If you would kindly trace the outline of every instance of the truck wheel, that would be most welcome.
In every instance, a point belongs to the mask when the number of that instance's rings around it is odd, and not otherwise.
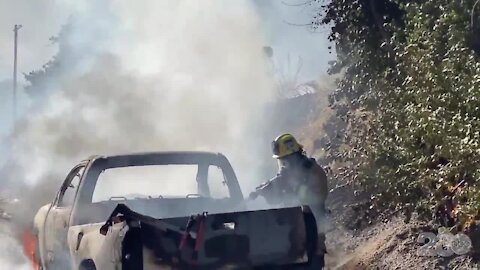
[[[96,270],[96,268],[95,263],[91,260],[86,260],[82,262],[79,267],[79,270]]]

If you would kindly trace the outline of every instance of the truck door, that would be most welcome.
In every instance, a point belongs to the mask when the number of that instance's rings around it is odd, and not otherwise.
[[[70,215],[80,181],[85,167],[83,166],[77,166],[69,173],[62,186],[49,212],[45,221],[45,246],[47,253],[46,259],[49,263],[53,261],[62,261],[69,256],[67,241],[67,235],[69,224]]]

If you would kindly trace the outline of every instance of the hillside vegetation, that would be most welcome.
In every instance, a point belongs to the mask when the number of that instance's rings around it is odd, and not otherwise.
[[[450,228],[454,231],[464,231],[473,235],[478,229],[475,221],[480,219],[480,4],[475,5],[475,0],[419,0],[415,1],[399,0],[340,0],[326,2],[324,8],[313,20],[313,27],[329,27],[330,39],[335,42],[338,58],[329,69],[331,74],[343,73],[336,90],[330,97],[329,103],[337,118],[345,123],[340,130],[328,135],[326,157],[346,166],[337,178],[341,177],[371,199],[366,207],[372,217],[380,213],[404,212],[408,218],[412,213],[418,213],[422,218]],[[324,1],[312,1],[318,4]]]

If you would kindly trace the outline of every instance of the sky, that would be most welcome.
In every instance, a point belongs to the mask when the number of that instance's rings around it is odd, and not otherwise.
[[[62,0],[39,0],[35,1],[25,0],[0,0],[0,81],[11,78],[13,58],[13,25],[22,23],[23,27],[19,33],[19,72],[26,72],[39,68],[54,55],[56,48],[49,40],[50,36],[55,36],[73,11],[83,8],[81,4],[71,4],[72,1]],[[275,56],[281,59],[286,58],[289,52],[293,58],[301,56],[304,62],[302,73],[302,77],[310,79],[316,77],[318,73],[326,70],[328,60],[332,58],[327,49],[329,45],[325,28],[313,33],[308,27],[293,25],[309,23],[313,11],[307,6],[291,6],[299,0],[280,1],[276,0],[251,0],[259,13],[267,39],[275,50]],[[34,23],[27,24],[35,17]]]
[[[28,105],[26,96],[22,93],[22,88],[24,84],[23,74],[33,70],[38,69],[45,63],[56,53],[57,49],[49,40],[50,37],[56,35],[69,16],[62,12],[68,8],[60,1],[54,0],[42,0],[36,1],[18,0],[0,0],[0,138],[5,137],[11,129],[12,125],[12,102],[13,46],[14,35],[13,30],[15,24],[22,24],[23,26],[19,31],[18,60],[18,82],[19,80],[18,106],[20,111],[24,111]],[[33,22],[32,18],[36,18],[32,24],[26,22]]]
[[[13,53],[13,26],[18,23],[23,25],[19,32],[18,63],[18,71],[19,89],[17,102],[20,113],[26,111],[30,105],[29,100],[22,90],[25,81],[22,74],[39,68],[56,54],[57,47],[49,41],[50,37],[57,35],[62,26],[68,19],[70,15],[84,8],[81,1],[55,0],[0,0],[0,139],[4,138],[10,132],[12,125],[12,79]],[[273,48],[273,64],[275,72],[279,77],[293,79],[295,76],[298,81],[306,81],[318,79],[320,75],[325,73],[328,67],[328,62],[335,56],[329,53],[326,29],[314,32],[307,26],[298,26],[308,24],[312,15],[312,9],[307,6],[295,6],[300,0],[279,1],[273,0],[250,0],[259,16],[266,43]],[[300,73],[295,75],[298,68]]]

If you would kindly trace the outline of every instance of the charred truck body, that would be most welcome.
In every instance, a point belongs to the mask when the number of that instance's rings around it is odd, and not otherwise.
[[[246,211],[242,193],[233,169],[225,156],[216,153],[198,152],[162,152],[109,156],[94,156],[80,163],[70,171],[52,203],[44,206],[37,213],[34,220],[34,230],[37,240],[35,259],[43,269],[121,270],[146,269],[315,269],[311,263],[316,254],[317,230],[315,219],[307,206],[253,211]]]

